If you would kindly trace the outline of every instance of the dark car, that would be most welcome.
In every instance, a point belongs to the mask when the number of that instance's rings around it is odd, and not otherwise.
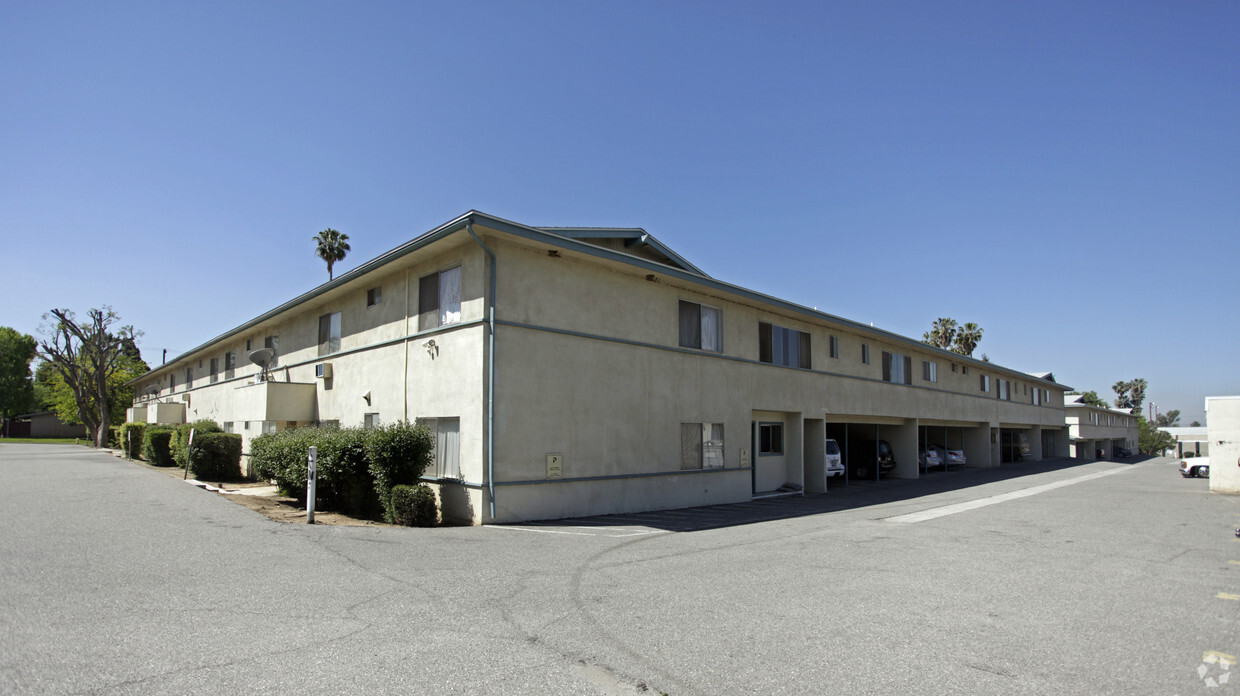
[[[861,479],[874,479],[876,467],[880,474],[887,474],[897,466],[893,451],[888,442],[884,440],[850,440],[849,445],[848,467],[851,477]]]
[[[1114,457],[1119,458],[1128,458],[1133,456],[1133,453],[1131,449],[1124,447],[1118,447],[1113,447],[1113,453]]]

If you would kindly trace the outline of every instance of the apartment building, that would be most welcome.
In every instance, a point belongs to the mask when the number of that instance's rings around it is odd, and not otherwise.
[[[1070,395],[1065,404],[1065,421],[1068,427],[1071,446],[1071,456],[1084,459],[1111,459],[1116,457],[1116,448],[1124,448],[1134,453],[1138,450],[1139,418],[1125,411],[1094,406],[1084,403],[1081,395]]]
[[[158,422],[212,418],[248,442],[258,434],[311,423],[369,425],[396,420],[420,420],[437,432],[436,462],[426,478],[438,491],[446,520],[475,523],[503,522],[736,502],[782,490],[826,491],[825,440],[833,437],[847,452],[887,441],[898,463],[889,477],[918,478],[918,450],[933,444],[966,451],[969,466],[992,467],[1011,457],[1038,459],[1070,454],[1063,392],[1050,373],[1030,374],[933,348],[921,342],[713,279],[642,229],[538,228],[471,211],[189,351],[135,380],[138,396],[130,418]],[[265,372],[246,358],[262,347],[273,357]]]

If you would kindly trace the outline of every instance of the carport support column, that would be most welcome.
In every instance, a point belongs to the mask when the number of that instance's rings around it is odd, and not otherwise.
[[[804,490],[808,493],[819,493],[826,492],[826,454],[825,450],[826,428],[826,423],[824,419],[805,419],[804,424],[804,444],[803,448],[804,460]]]
[[[1033,461],[1041,461],[1048,456],[1043,450],[1042,427],[1035,424],[1032,428],[1028,436],[1030,441],[1031,453],[1030,459]]]
[[[993,466],[993,462],[990,433],[992,424],[988,422],[980,422],[976,427],[964,428],[962,435],[963,440],[962,445],[967,461],[966,466],[970,468],[987,468]],[[993,425],[997,427],[997,423]]]
[[[914,418],[906,420],[902,425],[883,426],[884,437],[892,447],[897,466],[892,472],[892,476],[897,478],[916,479],[919,473],[918,456],[918,444],[919,420]]]

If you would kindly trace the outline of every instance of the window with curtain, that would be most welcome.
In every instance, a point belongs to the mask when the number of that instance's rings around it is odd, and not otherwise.
[[[341,346],[341,334],[342,324],[340,311],[320,316],[319,320],[318,341],[318,355],[322,356],[338,352]]]
[[[419,330],[427,330],[450,324],[459,323],[461,319],[461,267],[452,268],[419,278],[418,321]]]
[[[923,361],[923,380],[929,382],[937,382],[937,362],[931,361]]]
[[[433,471],[427,472],[437,478],[458,480],[462,479],[459,458],[459,417],[417,418],[418,425],[425,425],[435,436],[435,453]]]
[[[884,381],[901,384],[911,384],[911,357],[884,351],[882,355],[882,368]]]
[[[682,469],[718,469],[724,467],[724,425],[720,423],[681,423],[681,445]]]
[[[759,362],[807,369],[811,369],[811,345],[809,333],[762,322],[759,322]]]
[[[270,367],[277,367],[279,360],[279,335],[272,335],[266,337],[264,340],[264,347],[269,348],[273,350],[273,356],[269,364]]]
[[[721,309],[682,300],[679,304],[679,346],[713,352],[722,352]]]

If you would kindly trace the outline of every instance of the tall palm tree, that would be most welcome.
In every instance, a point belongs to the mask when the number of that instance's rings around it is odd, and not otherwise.
[[[327,267],[329,274],[329,282],[333,276],[332,270],[335,262],[343,260],[350,249],[348,242],[348,235],[327,227],[311,239],[317,243],[316,254],[327,263]]]
[[[939,317],[932,326],[932,330],[923,334],[923,342],[944,349],[949,349],[952,345],[958,329],[956,319]]]
[[[953,350],[959,354],[971,357],[977,345],[982,338],[983,330],[980,326],[972,322],[968,322],[963,325],[956,334]]]

